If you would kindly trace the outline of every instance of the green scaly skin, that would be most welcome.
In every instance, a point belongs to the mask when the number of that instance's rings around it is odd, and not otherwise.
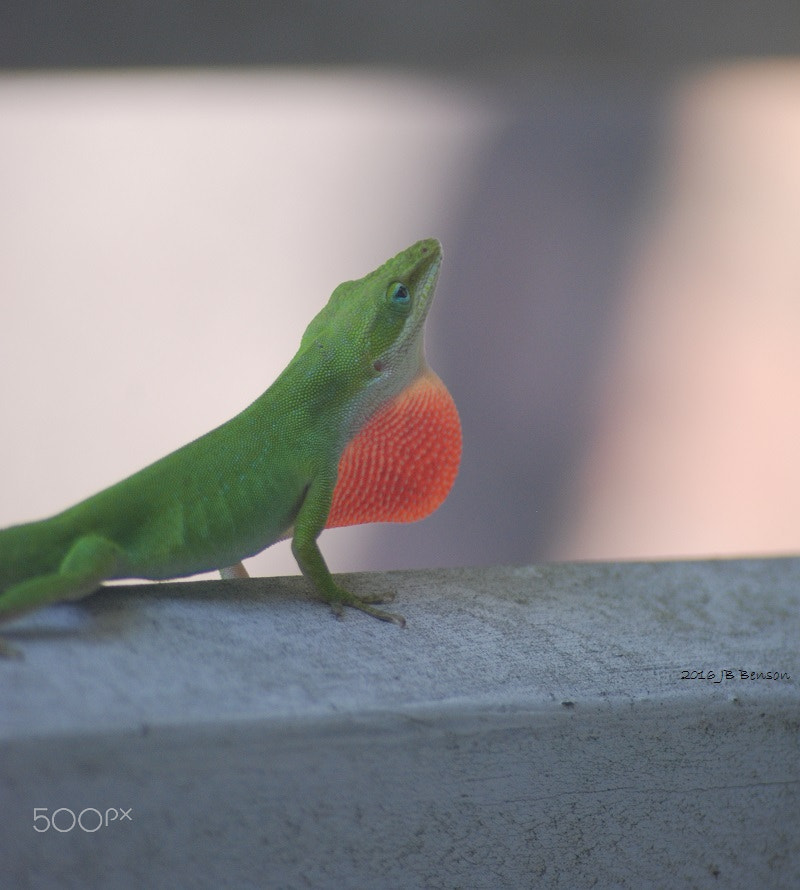
[[[390,597],[359,597],[340,586],[332,577],[316,542],[327,521],[342,450],[371,414],[402,391],[424,369],[423,330],[442,260],[439,242],[430,238],[413,245],[364,278],[339,285],[306,330],[297,354],[269,389],[233,419],[129,477],[53,517],[0,530],[0,623],[54,602],[79,599],[93,592],[104,580],[128,578],[168,579],[222,568],[223,575],[240,574],[244,567],[224,570],[289,536],[300,568],[321,599],[340,612],[345,605],[402,626],[403,618],[374,607]]]

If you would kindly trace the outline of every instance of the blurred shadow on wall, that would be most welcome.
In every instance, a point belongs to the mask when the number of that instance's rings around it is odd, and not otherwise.
[[[455,208],[456,230],[443,233],[446,263],[435,310],[437,341],[428,344],[433,366],[451,389],[461,414],[464,433],[463,463],[452,494],[436,514],[420,524],[375,529],[369,562],[374,566],[401,565],[392,553],[409,553],[408,565],[523,563],[547,557],[560,541],[564,509],[576,470],[584,459],[594,421],[597,376],[619,307],[620,284],[657,127],[658,91],[609,81],[594,87],[539,86],[522,100],[514,122],[486,155],[463,207]]]

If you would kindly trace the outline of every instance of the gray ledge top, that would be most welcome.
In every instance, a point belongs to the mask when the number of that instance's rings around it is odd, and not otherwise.
[[[395,590],[394,608],[406,616],[405,630],[348,610],[345,620],[335,620],[328,609],[312,599],[301,577],[131,585],[106,588],[81,603],[52,606],[4,628],[6,638],[26,656],[21,660],[0,660],[0,738],[10,739],[90,732],[145,731],[150,727],[247,721],[286,723],[312,718],[363,719],[372,714],[470,713],[631,705],[642,702],[692,705],[711,701],[800,700],[800,558],[773,558],[677,562],[568,564],[397,572],[340,576],[356,592]]]

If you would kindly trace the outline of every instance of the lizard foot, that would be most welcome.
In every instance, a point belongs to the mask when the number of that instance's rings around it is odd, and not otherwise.
[[[396,596],[392,593],[359,596],[339,587],[336,592],[336,597],[330,599],[329,603],[336,617],[340,619],[344,618],[345,607],[354,608],[380,620],[393,623],[400,627],[405,627],[406,623],[405,618],[401,615],[376,608],[374,604],[381,604],[393,601]]]

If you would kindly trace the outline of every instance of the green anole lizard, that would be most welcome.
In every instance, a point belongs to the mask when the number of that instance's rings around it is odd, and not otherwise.
[[[290,536],[293,554],[318,596],[340,614],[347,605],[386,621],[405,624],[401,616],[375,608],[392,596],[358,596],[340,586],[329,571],[316,541],[324,528],[383,521],[412,521],[428,515],[444,501],[456,477],[461,451],[461,425],[450,393],[425,361],[423,332],[442,261],[439,241],[430,239],[414,244],[364,278],[340,284],[305,331],[298,352],[271,387],[233,419],[120,482],[52,517],[0,530],[0,623],[50,603],[87,597],[106,580],[132,578],[163,580],[219,569],[223,577],[247,575],[240,561]]]

